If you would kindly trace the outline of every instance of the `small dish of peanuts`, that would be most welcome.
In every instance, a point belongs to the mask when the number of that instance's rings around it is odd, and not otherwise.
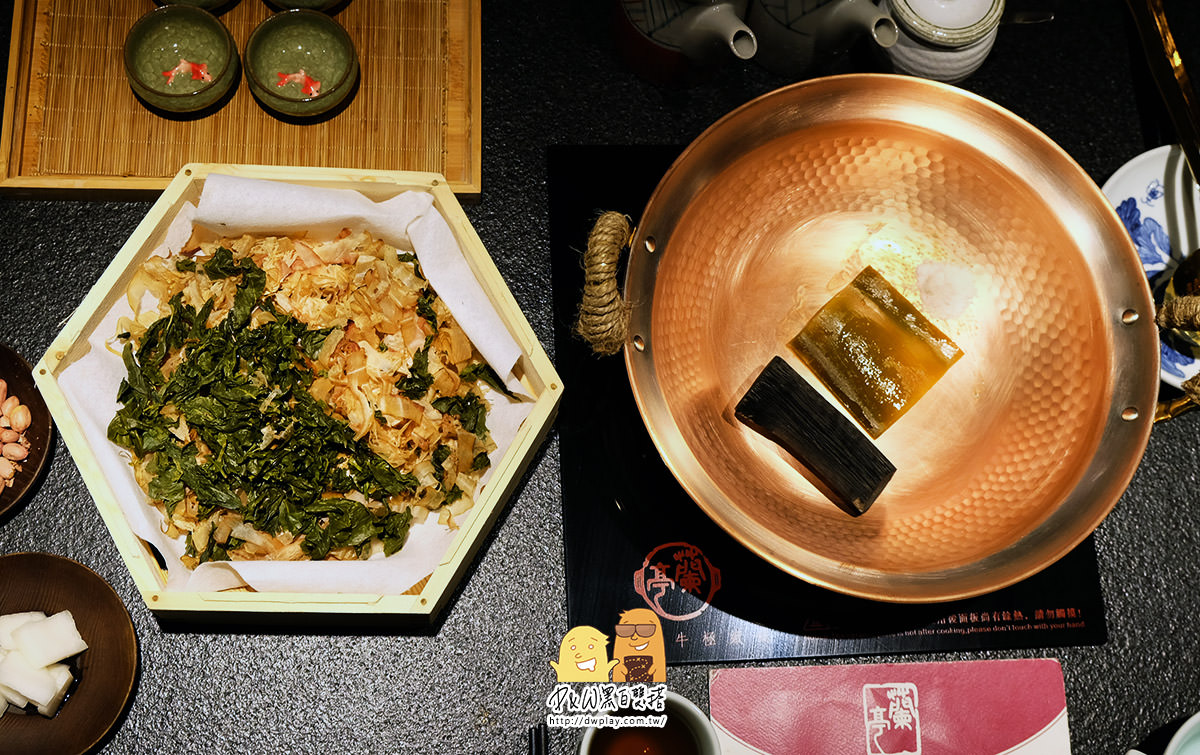
[[[0,343],[0,514],[27,496],[47,459],[51,440],[51,421],[49,412],[33,380],[31,369],[23,357],[6,345]]]
[[[22,403],[17,395],[8,393],[7,381],[0,377],[0,482],[7,487],[11,487],[17,472],[21,470],[21,463],[29,457],[30,443],[25,434],[31,424],[31,412],[28,405]]]

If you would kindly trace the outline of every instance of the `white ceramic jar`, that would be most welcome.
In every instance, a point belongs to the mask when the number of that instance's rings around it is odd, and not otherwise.
[[[882,0],[882,8],[891,14],[900,31],[897,42],[885,51],[894,68],[899,72],[952,83],[962,81],[979,68],[992,48],[1004,8],[1004,0]]]

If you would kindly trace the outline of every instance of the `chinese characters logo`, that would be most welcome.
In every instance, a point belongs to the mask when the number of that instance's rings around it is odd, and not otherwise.
[[[913,683],[891,683],[887,684],[867,684],[863,686],[863,700],[867,739],[867,755],[921,755],[920,721],[917,688]]]
[[[659,616],[676,621],[685,621],[696,617],[706,609],[721,585],[720,573],[699,548],[684,542],[675,542],[657,546],[644,560],[642,566],[633,576],[634,589]]]

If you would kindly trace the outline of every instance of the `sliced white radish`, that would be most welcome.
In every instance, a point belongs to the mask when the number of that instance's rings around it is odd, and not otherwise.
[[[39,611],[30,611],[0,615],[0,649],[10,650],[15,648],[12,636],[13,631],[19,627],[34,620],[46,619],[46,614]]]
[[[12,637],[17,650],[23,654],[29,663],[37,667],[45,667],[86,650],[88,646],[79,634],[70,611],[62,611],[45,618],[25,623],[13,630]]]
[[[0,660],[0,684],[27,698],[37,706],[48,704],[56,694],[58,686],[53,676],[45,668],[31,664],[21,652],[13,651],[6,654],[3,660]]]
[[[28,698],[20,694],[14,690],[4,685],[0,684],[0,698],[4,699],[6,703],[10,704],[17,711],[22,711],[29,702]]]
[[[45,669],[53,678],[56,685],[56,690],[53,697],[43,705],[39,705],[37,709],[42,716],[52,718],[57,712],[74,679],[69,667],[64,664],[54,664]]]

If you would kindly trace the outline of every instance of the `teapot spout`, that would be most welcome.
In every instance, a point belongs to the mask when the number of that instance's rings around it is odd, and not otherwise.
[[[865,34],[881,48],[885,49],[893,46],[899,38],[899,29],[890,14],[882,10],[874,3],[867,0],[846,0],[840,4],[836,4],[837,12],[844,15],[847,28],[858,28],[860,34]]]
[[[742,60],[749,60],[757,53],[758,43],[755,34],[743,21],[733,3],[719,2],[714,4],[698,5],[688,10],[681,20],[681,24],[686,30],[681,36],[684,42],[681,46],[682,52],[695,62],[709,62],[721,49]]]
[[[815,64],[845,53],[863,36],[869,37],[875,45],[885,49],[895,45],[901,34],[891,15],[871,0],[826,0],[813,10],[801,11],[806,4],[797,0],[777,2],[753,0],[747,19],[763,44],[756,61],[775,72],[792,77],[805,76]],[[785,15],[784,11],[796,11],[795,15]]]

